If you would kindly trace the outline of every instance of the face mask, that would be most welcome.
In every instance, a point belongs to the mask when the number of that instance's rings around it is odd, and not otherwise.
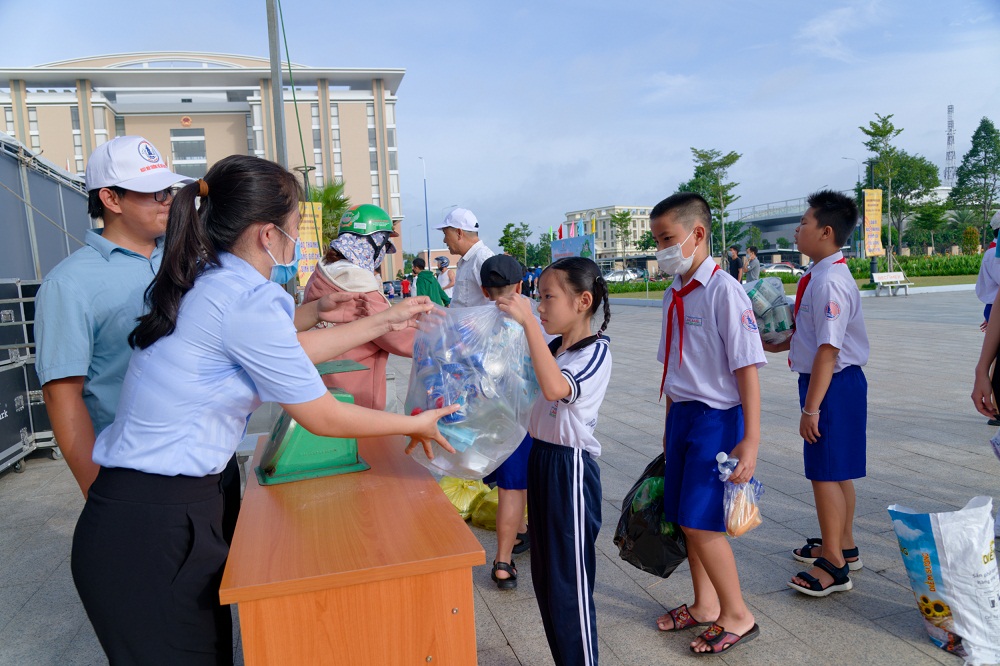
[[[693,234],[693,230],[682,242],[665,248],[656,252],[655,257],[657,261],[658,268],[664,273],[668,275],[685,275],[692,266],[694,253],[688,257],[684,257],[682,247]]]
[[[291,263],[285,264],[279,264],[267,247],[265,250],[274,263],[269,277],[270,281],[280,284],[285,284],[292,280],[296,275],[298,271],[298,265],[301,258],[301,246],[300,239],[293,239],[279,227],[274,227],[280,232],[294,242],[294,257]]]

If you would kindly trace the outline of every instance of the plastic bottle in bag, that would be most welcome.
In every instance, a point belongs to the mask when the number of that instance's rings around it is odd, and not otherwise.
[[[738,459],[730,457],[724,452],[719,452],[716,457],[718,465],[719,477],[721,481],[727,481],[738,465]]]

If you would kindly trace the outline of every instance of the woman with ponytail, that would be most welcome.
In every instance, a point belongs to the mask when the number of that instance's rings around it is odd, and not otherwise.
[[[541,299],[537,309],[541,327],[533,315],[530,300],[517,295],[498,298],[497,305],[523,326],[542,395],[535,401],[528,426],[534,443],[528,459],[528,532],[531,545],[532,583],[555,664],[598,664],[597,627],[593,596],[596,567],[595,543],[601,524],[601,489],[599,468],[595,460],[602,449],[594,434],[600,408],[611,376],[612,363],[608,338],[603,336],[611,317],[607,285],[596,263],[584,257],[570,257],[557,260],[542,272],[538,286]],[[546,344],[541,328],[557,338]],[[595,318],[602,319],[597,334],[592,334]]]
[[[74,533],[72,560],[74,582],[102,646],[112,664],[230,664],[233,656],[230,610],[218,602],[218,589],[229,548],[222,535],[223,500],[220,475],[242,437],[250,414],[263,401],[277,401],[300,425],[317,434],[341,438],[402,434],[411,437],[407,452],[419,444],[432,456],[432,441],[451,451],[437,429],[437,420],[456,407],[429,411],[415,417],[382,413],[340,402],[328,393],[314,366],[390,331],[408,327],[433,305],[425,299],[414,299],[370,317],[334,328],[295,333],[293,299],[278,285],[294,277],[299,256],[299,190],[294,176],[276,164],[254,157],[233,155],[218,162],[204,178],[179,190],[171,207],[161,267],[147,293],[149,309],[128,339],[134,348],[114,423],[96,439],[93,458],[100,468]]]

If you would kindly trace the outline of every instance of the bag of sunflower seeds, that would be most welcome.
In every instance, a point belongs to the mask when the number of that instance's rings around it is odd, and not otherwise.
[[[888,506],[906,570],[930,639],[935,645],[964,659],[966,663],[975,665],[1000,663],[1000,582],[994,548],[992,509],[992,497],[976,497],[960,510],[940,513],[919,513],[899,505]]]

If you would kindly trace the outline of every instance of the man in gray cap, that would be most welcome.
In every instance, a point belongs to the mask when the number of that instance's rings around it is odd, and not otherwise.
[[[160,266],[163,241],[174,187],[194,181],[172,172],[153,145],[140,136],[122,136],[98,146],[88,161],[85,179],[89,195],[88,212],[93,219],[103,219],[103,228],[87,230],[84,246],[58,264],[46,276],[37,294],[36,324],[37,356],[36,367],[55,438],[85,497],[99,469],[92,459],[93,445],[97,435],[113,422],[122,385],[132,351],[126,340],[144,309],[144,293]]]
[[[444,240],[450,252],[461,257],[456,266],[455,282],[451,307],[466,307],[489,304],[489,300],[483,293],[480,273],[483,262],[494,254],[479,238],[479,224],[475,215],[469,210],[462,208],[454,208],[437,228],[443,230]]]

